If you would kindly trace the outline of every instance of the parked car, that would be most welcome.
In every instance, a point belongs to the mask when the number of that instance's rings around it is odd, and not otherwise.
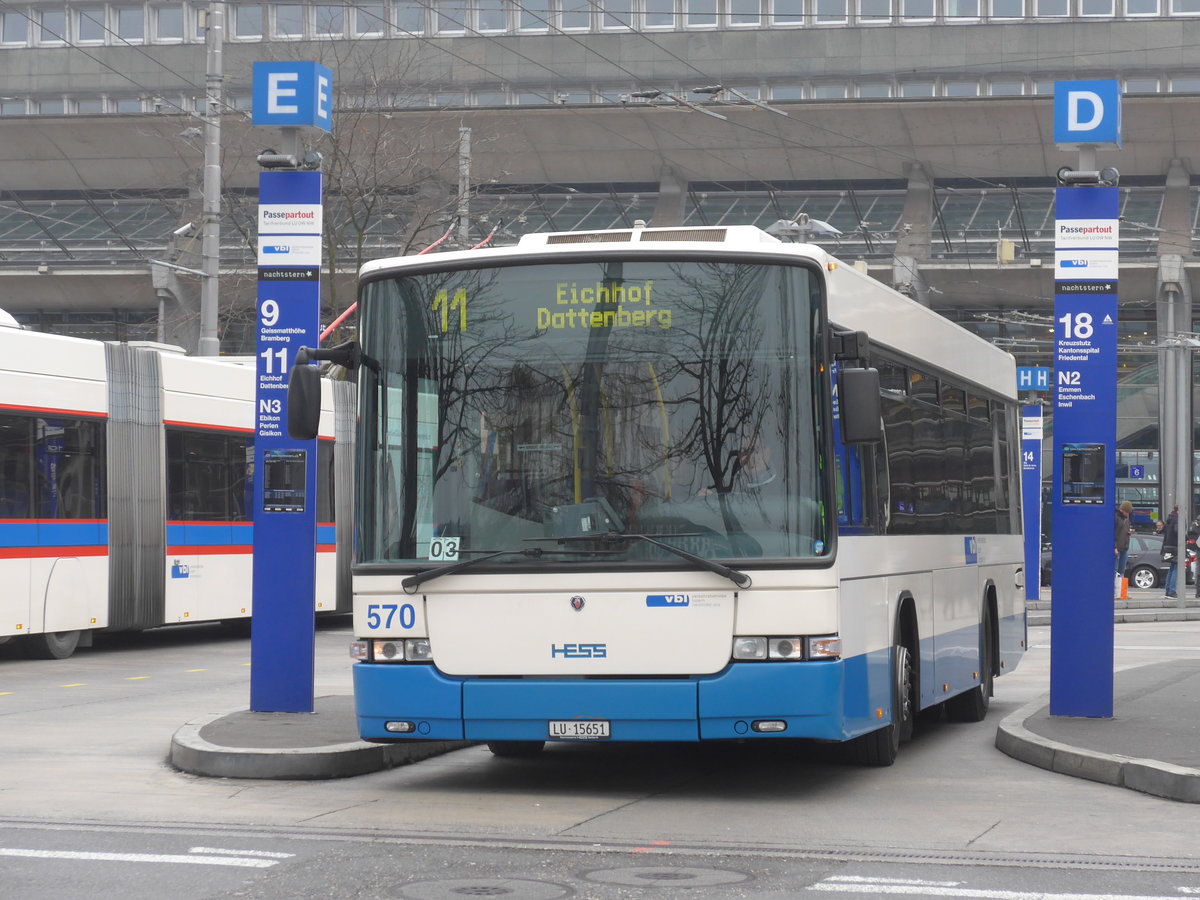
[[[1131,588],[1146,589],[1158,588],[1164,586],[1170,563],[1162,559],[1162,537],[1157,535],[1132,534],[1130,540],[1130,547],[1125,574]],[[1041,585],[1046,586],[1051,583],[1052,569],[1052,549],[1043,549],[1041,553]],[[1189,564],[1186,568],[1186,579],[1188,584],[1194,583],[1191,562],[1195,556],[1195,551],[1189,548],[1188,553]]]

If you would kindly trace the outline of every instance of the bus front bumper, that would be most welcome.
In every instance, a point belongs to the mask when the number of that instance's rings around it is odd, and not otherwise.
[[[608,722],[611,741],[689,741],[764,738],[808,738],[841,741],[890,722],[886,688],[887,654],[880,659],[865,656],[833,661],[781,663],[732,663],[718,674],[688,678],[565,680],[449,677],[431,665],[358,663],[353,668],[358,727],[363,740],[380,742],[409,739],[491,741],[549,741],[549,723],[577,721]],[[846,709],[846,697],[862,697],[861,709]],[[763,723],[782,723],[782,730],[758,731]],[[400,733],[387,723],[406,723]],[[872,689],[882,681],[885,690]]]

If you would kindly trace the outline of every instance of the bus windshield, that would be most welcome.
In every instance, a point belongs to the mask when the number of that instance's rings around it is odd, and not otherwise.
[[[820,378],[821,280],[805,267],[737,261],[594,260],[510,265],[383,277],[362,288],[358,513],[360,562],[413,564],[543,546],[551,563],[577,561],[683,563],[651,540],[612,540],[612,534],[642,534],[708,559],[811,559],[831,553]]]

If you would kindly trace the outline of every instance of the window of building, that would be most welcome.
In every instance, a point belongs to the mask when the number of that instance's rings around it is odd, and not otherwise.
[[[1034,0],[1036,8],[1036,15],[1043,18],[1048,17],[1064,17],[1069,15],[1070,11],[1070,4],[1069,0]]]
[[[771,88],[771,98],[774,100],[801,100],[805,98],[804,87],[799,85],[779,85]]]
[[[552,103],[552,98],[549,94],[544,92],[523,91],[516,94],[516,101],[518,105],[546,105]]]
[[[1200,0],[1171,0],[1170,9],[1172,15],[1193,15],[1200,14]]]
[[[730,24],[734,26],[761,26],[762,19],[761,8],[759,0],[729,0]]]
[[[769,8],[773,24],[780,25],[799,25],[804,23],[804,5],[803,0],[769,0]]]
[[[6,44],[17,44],[24,45],[28,43],[29,37],[29,21],[23,13],[11,12],[0,12],[0,40]]]
[[[0,100],[0,115],[9,116],[26,114],[26,101],[17,99],[8,99],[6,100]]]
[[[40,115],[62,115],[65,111],[65,101],[61,98],[49,98],[35,101],[36,113]]]
[[[315,34],[322,37],[330,37],[339,38],[345,36],[345,19],[346,7],[341,5],[325,4],[315,4],[313,8]]]
[[[944,94],[948,97],[979,97],[980,89],[978,82],[970,81],[953,81],[944,83]]]
[[[1125,80],[1124,93],[1157,93],[1159,89],[1159,80],[1156,78],[1130,78]]]
[[[906,98],[926,98],[935,96],[935,84],[932,82],[909,82],[900,85],[900,96]]]
[[[35,12],[37,24],[38,43],[42,45],[60,45],[66,40],[66,9],[44,9]]]
[[[600,5],[603,13],[602,18],[602,27],[609,29],[631,29],[633,15],[632,0],[601,0]]]
[[[163,42],[181,42],[184,37],[184,23],[183,8],[179,6],[152,7],[152,15],[154,39]]]
[[[138,98],[118,98],[113,101],[113,109],[118,113],[138,113],[142,112],[142,101]]]
[[[233,7],[233,33],[236,38],[247,39],[261,39],[263,32],[263,22],[262,7],[258,4],[241,4]]]
[[[891,0],[858,0],[858,20],[863,23],[880,22],[891,22]]]
[[[1155,16],[1159,15],[1160,6],[1158,0],[1125,0],[1125,9],[1126,15],[1133,16]]]
[[[508,30],[507,11],[507,5],[506,0],[477,0],[478,30],[485,32],[502,32]]]
[[[1171,91],[1178,93],[1195,93],[1200,92],[1200,78],[1173,78],[1171,81]]]
[[[466,32],[467,17],[468,9],[467,0],[436,0],[435,6],[436,20],[436,34],[461,34]]]
[[[387,19],[386,12],[386,3],[361,3],[350,8],[353,14],[353,35],[362,37],[379,36],[383,34]]]
[[[1079,0],[1079,11],[1081,16],[1110,17],[1114,14],[1114,0]]]
[[[1025,14],[1025,4],[1024,0],[990,0],[990,16],[993,18],[1023,18]]]
[[[990,83],[989,93],[993,96],[1015,96],[1024,94],[1024,86],[1023,82],[1011,81],[994,81]]]
[[[933,19],[935,8],[934,0],[900,0],[902,13],[903,18],[908,21]]]
[[[141,42],[145,40],[145,8],[140,7],[116,7],[114,11],[116,37],[122,42]]]
[[[98,98],[86,98],[75,101],[75,113],[82,115],[93,115],[102,114],[104,110],[103,100]]]
[[[507,104],[507,95],[502,91],[479,91],[474,93],[474,101],[476,106],[502,106]]]
[[[821,84],[813,86],[813,99],[820,100],[846,99],[848,90],[846,85],[834,84]]]
[[[105,7],[82,7],[73,10],[74,40],[79,43],[102,43],[105,38]]]
[[[465,94],[461,92],[447,91],[435,92],[433,95],[433,105],[439,107],[460,107],[465,105]]]
[[[843,23],[847,21],[847,0],[814,0],[816,22],[820,24],[828,24]]]
[[[400,35],[417,35],[424,34],[426,30],[425,15],[425,7],[415,0],[397,0],[393,4],[393,21]]]
[[[644,0],[643,5],[644,15],[643,13],[645,27],[654,28],[675,27],[675,7],[674,0]]]
[[[275,4],[271,7],[273,22],[272,36],[282,39],[298,39],[304,37],[304,6],[297,4]]]
[[[522,31],[536,32],[548,30],[551,17],[548,3],[533,3],[517,2],[517,14],[518,28]]]
[[[686,12],[686,24],[691,27],[708,27],[717,25],[717,5],[716,0],[684,0]]]
[[[981,13],[980,0],[946,0],[946,19],[951,22],[974,20],[979,20]]]
[[[587,0],[562,0],[561,11],[560,27],[567,30],[574,30],[589,29],[591,25],[591,3]]]
[[[1032,93],[1036,95],[1048,95],[1053,94],[1055,82],[1053,79],[1036,79],[1033,83]]]
[[[888,83],[863,83],[858,85],[857,92],[858,97],[864,99],[870,99],[887,98],[892,95],[892,86]]]

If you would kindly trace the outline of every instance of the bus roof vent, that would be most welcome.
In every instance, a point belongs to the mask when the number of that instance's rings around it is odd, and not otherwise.
[[[725,242],[727,238],[726,230],[722,228],[700,228],[692,229],[645,230],[640,232],[640,242],[654,241],[658,242],[683,241]]]
[[[632,231],[601,231],[597,232],[563,233],[547,235],[546,244],[586,243],[605,242],[628,242],[632,240]]]

